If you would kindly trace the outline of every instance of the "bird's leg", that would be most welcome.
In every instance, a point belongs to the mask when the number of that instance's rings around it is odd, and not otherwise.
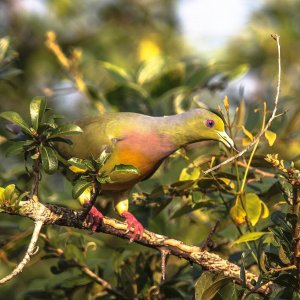
[[[133,214],[128,211],[129,202],[128,199],[121,199],[123,200],[117,199],[119,200],[115,200],[115,208],[119,215],[126,219],[126,221],[128,225],[127,229],[128,231],[133,230],[133,233],[130,239],[130,242],[134,241],[138,235],[140,239],[143,235],[144,229],[143,225],[139,222]]]
[[[102,221],[104,216],[103,215],[94,205],[95,202],[97,197],[98,193],[94,191],[92,193],[90,188],[88,188],[80,195],[79,199],[85,209],[85,210],[82,215],[82,220],[86,219],[92,230],[94,232],[96,231],[99,225]]]

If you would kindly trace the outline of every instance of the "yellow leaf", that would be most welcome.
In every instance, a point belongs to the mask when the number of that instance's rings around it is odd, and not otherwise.
[[[85,191],[78,197],[79,201],[81,204],[82,205],[90,201],[91,195],[91,187],[87,187],[89,188],[85,189]]]
[[[261,200],[262,210],[261,218],[265,219],[266,218],[269,216],[269,210],[266,204],[262,201]]]
[[[4,196],[4,192],[6,190],[2,187],[0,187],[0,203],[5,200]]]
[[[233,181],[232,181],[228,178],[218,178],[218,180],[221,180],[223,182],[232,189],[236,188],[235,187],[235,185]]]
[[[247,218],[253,227],[254,226],[255,226],[259,220],[262,212],[262,202],[258,196],[256,194],[252,193],[249,193],[245,195],[244,201],[244,205],[247,216]]]
[[[198,179],[200,175],[200,171],[199,168],[183,168],[180,174],[179,179],[181,181],[192,180],[196,180]]]
[[[252,133],[249,131],[243,126],[242,127],[243,132],[252,142],[254,138],[253,137]]]
[[[273,132],[269,130],[268,129],[265,133],[265,137],[267,140],[269,144],[269,146],[272,146],[273,145],[275,141],[277,136],[276,133]]]
[[[244,138],[243,137],[242,142],[243,147],[244,147],[248,146],[251,142],[248,138]]]
[[[229,103],[228,98],[229,97],[225,96],[223,101],[224,105],[225,108],[228,113],[229,110]]]
[[[84,169],[74,166],[69,166],[69,168],[72,172],[77,173],[84,173],[88,170],[86,169]]]
[[[246,109],[245,101],[243,99],[240,103],[239,110],[238,108],[237,114],[237,118],[236,125],[237,127],[241,127],[244,123],[245,119]]]
[[[245,220],[246,214],[246,213],[243,208],[241,202],[240,198],[238,196],[236,200],[236,201],[232,208],[230,210],[230,215],[234,222],[239,225],[245,223],[246,219]]]
[[[245,242],[257,240],[258,239],[266,234],[270,234],[267,232],[249,232],[251,233],[247,233],[243,235],[235,241],[234,240],[234,244],[237,244]]]

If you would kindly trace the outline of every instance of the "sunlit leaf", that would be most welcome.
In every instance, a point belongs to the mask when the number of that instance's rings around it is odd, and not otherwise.
[[[78,180],[75,184],[72,190],[72,195],[74,199],[78,198],[87,188],[92,186],[92,182],[85,180]]]
[[[51,132],[51,137],[55,136],[59,136],[66,135],[66,136],[79,134],[83,132],[81,128],[78,126],[74,124],[64,124],[53,130],[52,134]]]
[[[165,62],[162,57],[158,56],[150,60],[147,60],[143,66],[141,68],[138,75],[137,82],[142,85],[147,82],[152,80],[161,75],[162,71],[165,67],[166,66]]]
[[[83,159],[81,159],[73,157],[68,160],[69,168],[72,172],[77,173],[83,173],[87,171],[87,168],[85,164]]]
[[[9,46],[9,39],[8,37],[4,37],[0,39],[0,64],[4,58]]]
[[[247,193],[244,198],[244,206],[247,216],[247,218],[252,225],[253,226],[255,226],[259,220],[261,215],[262,209],[262,202],[258,196],[256,194],[252,193]]]
[[[269,130],[268,129],[265,133],[265,138],[267,139],[269,146],[272,146],[273,145],[275,141],[277,136],[276,133],[273,132]]]
[[[245,118],[246,110],[245,100],[243,100],[245,99],[241,100],[239,107],[238,106],[237,119],[236,124],[237,128],[239,128],[243,126],[245,122]]]
[[[246,219],[246,213],[243,207],[241,202],[240,197],[237,197],[235,203],[230,210],[230,215],[233,220],[236,224],[241,224],[245,223]]]
[[[245,134],[252,142],[254,138],[251,132],[249,131],[242,125],[242,129],[244,134]]]
[[[11,185],[6,186],[4,191],[3,194],[5,200],[10,200],[12,197],[15,190],[15,185],[13,184],[9,184]]]
[[[222,178],[218,178],[218,180],[223,182],[224,183],[232,189],[236,188],[235,187],[235,185],[233,181],[228,178],[220,177]]]
[[[226,111],[229,111],[230,106],[229,105],[228,97],[226,95],[223,100],[223,103]]]
[[[253,241],[257,240],[266,234],[270,234],[267,232],[249,232],[251,233],[247,233],[243,235],[235,241],[234,240],[234,244],[237,244],[245,242]]]
[[[35,130],[37,130],[40,124],[44,114],[46,107],[46,99],[41,97],[39,97],[33,99],[30,104],[30,111],[32,126]]]
[[[249,64],[242,64],[240,65],[234,69],[229,73],[229,79],[233,79],[237,77],[239,77],[247,73],[248,72],[250,67]]]
[[[45,172],[50,174],[54,173],[57,170],[58,166],[58,162],[57,155],[56,151],[51,148],[46,146],[47,147],[42,147],[41,152],[41,154],[42,166]]]
[[[138,169],[135,167],[131,165],[122,164],[118,164],[120,165],[116,165],[113,169],[112,172],[128,173],[133,174],[140,174]]]
[[[108,62],[102,61],[101,60],[100,64],[109,74],[116,82],[121,83],[126,83],[132,80],[130,76],[126,71],[126,70],[118,66]]]
[[[29,126],[17,112],[7,111],[8,112],[3,112],[0,114],[0,118],[1,117],[9,121],[18,125],[22,128],[24,132],[30,135],[32,135],[32,133]]]
[[[199,177],[201,173],[199,168],[183,168],[180,174],[179,179],[180,181],[193,180],[197,180]]]
[[[269,218],[269,210],[266,204],[262,201],[261,200],[262,210],[261,218],[266,219],[268,216]]]

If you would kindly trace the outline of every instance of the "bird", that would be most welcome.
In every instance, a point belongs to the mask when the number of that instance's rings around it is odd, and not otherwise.
[[[129,195],[134,185],[151,177],[166,158],[179,149],[189,144],[205,140],[215,140],[221,142],[229,148],[234,148],[234,143],[225,130],[225,125],[221,117],[210,110],[199,108],[173,115],[156,117],[130,112],[114,112],[104,113],[95,117],[88,117],[75,122],[84,131],[79,135],[67,137],[72,143],[57,142],[56,147],[60,155],[67,160],[73,157],[82,159],[97,158],[109,146],[112,150],[111,154],[100,171],[110,173],[118,164],[131,165],[138,170],[138,174],[117,172],[111,172],[111,182],[101,184],[101,194],[113,198],[115,211],[127,221],[127,230],[132,232],[131,241],[142,237],[144,230],[143,226],[129,210]],[[103,214],[93,206],[89,213],[89,215],[94,232],[103,218]]]

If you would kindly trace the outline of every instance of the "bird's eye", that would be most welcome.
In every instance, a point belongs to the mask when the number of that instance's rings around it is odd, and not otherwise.
[[[215,123],[214,120],[210,119],[207,119],[206,122],[206,126],[210,128],[212,128],[213,127]]]

